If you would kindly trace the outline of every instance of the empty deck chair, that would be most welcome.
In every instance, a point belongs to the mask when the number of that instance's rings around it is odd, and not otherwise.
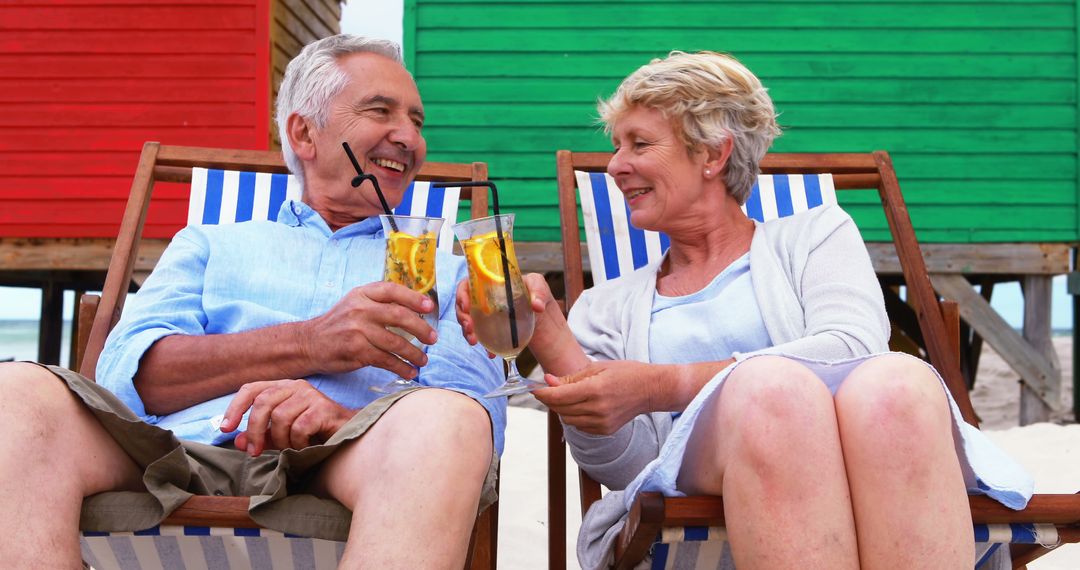
[[[299,197],[299,188],[286,169],[280,152],[231,150],[168,146],[148,141],[144,146],[101,297],[85,296],[80,305],[81,373],[91,379],[107,335],[117,322],[132,280],[133,267],[154,183],[158,181],[190,183],[189,224],[235,223],[250,220],[274,220],[283,201]],[[81,544],[84,560],[96,569],[185,568],[336,568],[345,544],[318,537],[298,537],[259,527],[247,514],[248,497],[194,496],[156,527],[113,532],[82,532]],[[459,200],[470,200],[472,217],[487,215],[487,193],[466,188],[430,189],[430,180],[455,181],[487,179],[486,164],[426,163],[395,212],[399,214],[443,216],[452,222],[457,218]],[[496,557],[497,503],[480,514],[474,527],[467,568],[494,570]],[[442,234],[439,247],[451,248],[454,240]]]
[[[760,177],[743,209],[750,218],[763,221],[795,214],[823,204],[837,204],[836,190],[878,189],[911,298],[924,307],[939,308],[938,298],[932,291],[888,153],[878,152],[871,154],[771,154],[764,158]],[[604,173],[611,154],[557,152],[557,164],[567,312],[584,288],[576,198],[580,198],[592,279],[597,283],[622,276],[653,261],[667,249],[667,236],[630,227],[624,199],[611,178]],[[726,538],[723,526],[723,506],[721,497],[664,497],[656,493],[640,493],[616,545],[615,567],[632,568],[651,555],[651,568],[716,567],[724,553]],[[985,497],[971,497],[974,531],[980,548],[980,562],[993,556],[1002,544],[1012,543],[1014,565],[1017,569],[1059,543],[1080,541],[1080,495],[1036,495],[1024,511],[1013,511]],[[968,422],[977,425],[958,366],[959,326],[957,305],[942,302],[940,310],[918,311],[918,322],[930,361],[938,368]],[[564,445],[558,416],[549,413],[549,500],[551,568],[562,568],[565,521]],[[601,495],[600,485],[579,469],[582,515]]]

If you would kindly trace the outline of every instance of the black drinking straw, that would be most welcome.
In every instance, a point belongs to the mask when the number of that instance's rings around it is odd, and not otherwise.
[[[376,177],[370,174],[365,174],[347,142],[342,142],[343,147],[354,168],[358,175],[352,179],[351,184],[354,188],[358,187],[362,184],[364,180],[370,180],[374,187],[378,197],[386,215],[389,216],[389,221],[392,231],[396,232],[399,231],[393,218],[393,214],[386,200]]]
[[[491,190],[493,210],[497,235],[501,256],[501,264],[503,269],[505,293],[507,301],[511,335],[512,347],[517,348],[519,344],[515,310],[513,302],[508,259],[503,231],[501,225],[496,184],[490,181],[466,181],[464,182],[432,182],[431,186],[437,188],[460,187],[486,187]]]

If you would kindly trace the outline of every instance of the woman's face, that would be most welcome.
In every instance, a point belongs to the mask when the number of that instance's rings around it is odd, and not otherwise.
[[[690,153],[670,122],[659,110],[638,106],[633,107],[613,123],[611,133],[615,153],[608,165],[608,172],[615,180],[626,200],[631,212],[631,222],[636,228],[665,231],[672,221],[685,216],[702,194],[704,180],[702,176],[707,153],[702,152]]]

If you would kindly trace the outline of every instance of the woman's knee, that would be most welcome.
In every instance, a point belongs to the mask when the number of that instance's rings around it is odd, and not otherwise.
[[[745,361],[738,366],[725,381],[718,404],[721,408],[722,416],[748,427],[761,422],[773,422],[783,424],[806,424],[806,420],[833,420],[831,395],[822,381],[805,366],[786,358],[774,356],[760,356]]]
[[[939,432],[952,418],[945,392],[940,380],[926,364],[910,356],[889,354],[874,358],[860,365],[846,379],[835,397],[838,414],[842,422],[857,424],[859,430],[882,431],[885,437],[903,435],[910,438],[925,430],[932,433]]]

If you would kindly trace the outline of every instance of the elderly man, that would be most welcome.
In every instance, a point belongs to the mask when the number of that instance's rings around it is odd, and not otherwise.
[[[439,257],[439,307],[421,293],[380,280],[384,242],[377,216],[383,211],[370,181],[355,189],[349,183],[354,173],[341,144],[348,141],[366,172],[376,175],[389,201],[396,203],[425,160],[424,112],[416,84],[402,65],[397,44],[342,35],[312,43],[288,66],[278,98],[278,122],[287,163],[303,184],[303,199],[283,205],[278,221],[187,228],[179,232],[140,292],[131,301],[100,358],[96,384],[70,371],[28,363],[0,364],[0,535],[19,539],[0,541],[0,561],[17,568],[78,568],[77,528],[117,528],[116,500],[126,505],[123,523],[151,527],[193,493],[255,496],[250,515],[261,524],[287,532],[349,535],[342,566],[423,568],[462,567],[475,514],[494,500],[494,466],[503,441],[505,401],[478,397],[501,382],[501,369],[480,350],[465,343],[451,305],[456,283],[466,275],[461,258]],[[415,366],[423,366],[423,383],[434,388],[409,390],[378,399],[368,388],[397,376],[415,377]],[[354,512],[350,527],[334,528],[325,513],[340,508],[332,499]],[[386,329],[393,324],[428,345],[426,353]],[[441,316],[435,331],[418,314],[434,311]],[[416,529],[440,529],[415,541]]]

